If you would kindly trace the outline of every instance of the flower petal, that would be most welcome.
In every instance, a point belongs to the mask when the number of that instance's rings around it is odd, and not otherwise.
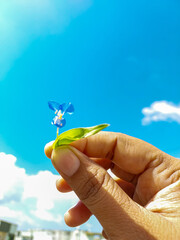
[[[49,101],[48,104],[50,109],[54,110],[52,111],[57,111],[62,110],[63,112],[64,104],[60,105],[60,104],[54,101]]]
[[[72,103],[68,103],[67,105],[66,103],[66,110],[65,108],[64,113],[66,113],[70,114],[74,113],[74,105],[73,107]]]
[[[65,126],[66,122],[66,120],[64,118],[60,119],[56,116],[53,120],[52,124],[58,127],[59,128],[61,128]]]

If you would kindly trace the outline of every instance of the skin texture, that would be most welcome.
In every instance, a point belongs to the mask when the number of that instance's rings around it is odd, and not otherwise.
[[[80,199],[79,203],[68,211],[65,215],[65,220],[66,224],[72,227],[77,226],[87,221],[92,214],[94,214],[104,229],[102,233],[105,238],[115,240],[135,240],[133,239],[144,240],[180,240],[180,160],[169,155],[161,151],[155,147],[139,139],[135,138],[120,133],[102,132],[88,138],[77,141],[66,147],[62,147],[56,150],[52,150],[52,142],[46,145],[45,150],[47,157],[51,158],[53,165],[62,177],[56,184],[58,191],[65,192],[74,191]],[[114,180],[107,172],[108,168],[117,176]]]

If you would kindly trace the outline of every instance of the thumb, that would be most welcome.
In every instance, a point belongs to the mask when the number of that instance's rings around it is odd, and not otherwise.
[[[119,239],[120,235],[124,239],[134,239],[136,234],[140,234],[136,239],[143,236],[146,239],[154,239],[155,235],[160,233],[153,232],[153,228],[157,231],[156,217],[151,213],[134,202],[118,185],[103,168],[93,162],[85,155],[69,145],[68,147],[62,147],[57,150],[53,150],[51,157],[54,166],[75,192],[79,198],[96,217],[102,225],[107,236],[111,239]]]

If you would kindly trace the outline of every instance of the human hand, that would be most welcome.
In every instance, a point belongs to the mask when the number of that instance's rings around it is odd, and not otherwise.
[[[63,178],[57,182],[57,189],[62,192],[75,191],[80,200],[79,203],[65,214],[65,221],[70,226],[76,226],[86,222],[93,213],[104,228],[103,234],[106,238],[116,240],[122,239],[135,240],[145,239],[170,240],[180,240],[180,160],[173,157],[163,152],[151,145],[141,140],[119,133],[102,132],[88,138],[77,141],[66,147],[62,147],[56,150],[52,150],[52,144],[48,144],[45,148],[45,152],[48,157],[52,159],[53,165]],[[106,171],[109,168],[119,178],[114,180]]]

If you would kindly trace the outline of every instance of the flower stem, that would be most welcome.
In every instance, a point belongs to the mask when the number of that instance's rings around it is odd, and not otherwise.
[[[57,138],[59,134],[59,128],[57,126]]]

